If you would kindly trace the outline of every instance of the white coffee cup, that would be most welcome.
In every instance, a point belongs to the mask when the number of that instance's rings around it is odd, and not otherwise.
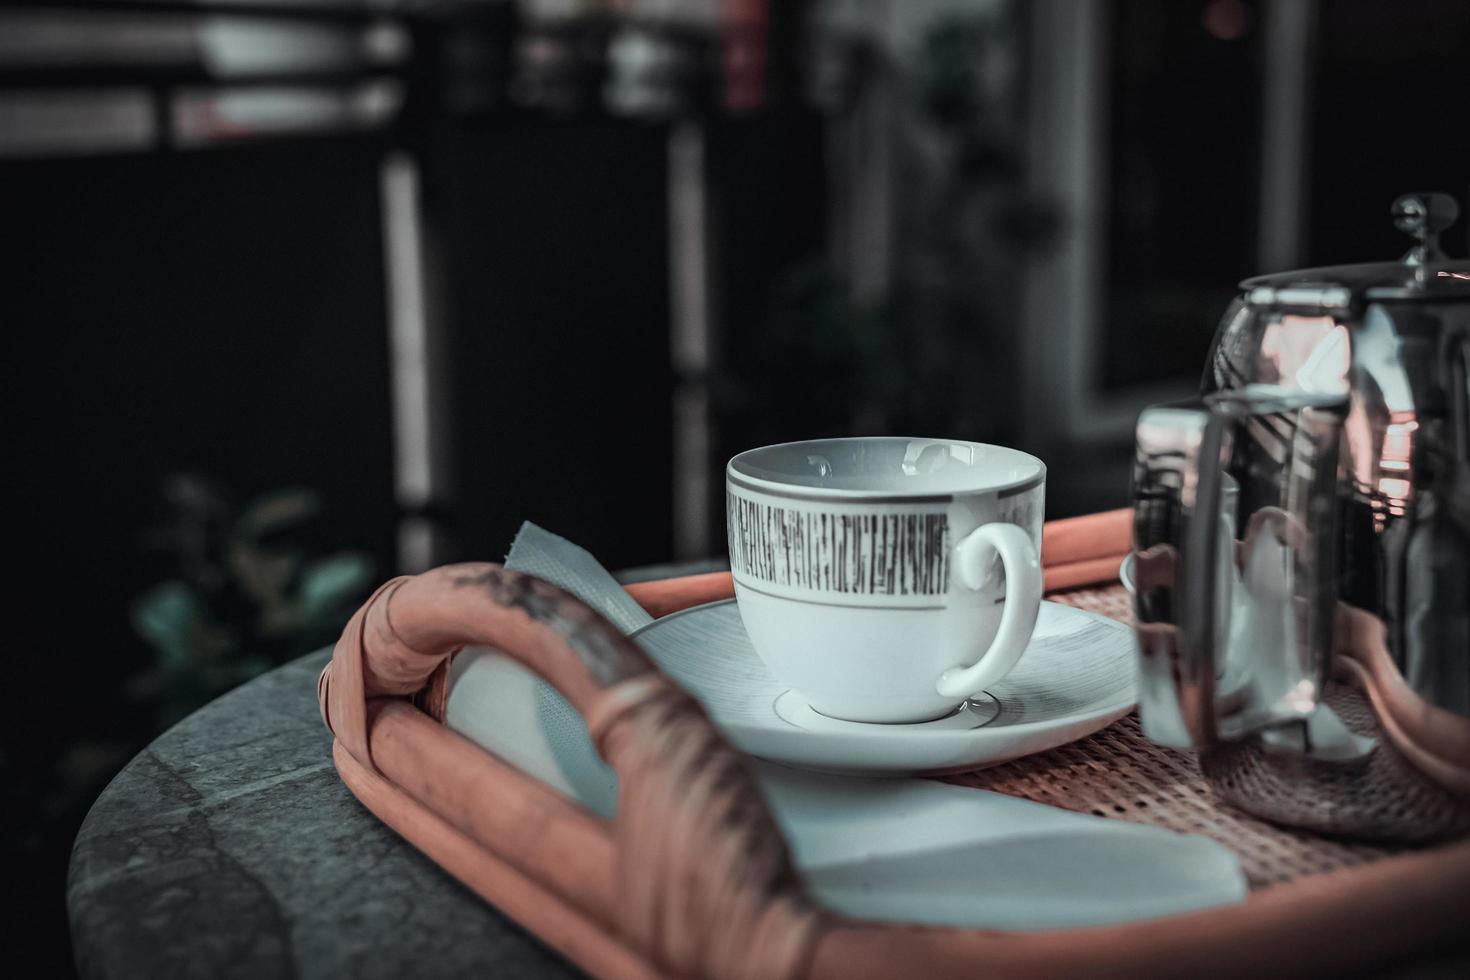
[[[765,447],[738,454],[727,465],[727,530],[737,603],[752,645],[775,677],[804,696],[815,710],[838,719],[903,724],[942,717],[1005,676],[1020,659],[1032,635],[1042,595],[1040,540],[1044,509],[1045,466],[1039,459],[1011,448],[955,440],[869,437],[813,440]]]

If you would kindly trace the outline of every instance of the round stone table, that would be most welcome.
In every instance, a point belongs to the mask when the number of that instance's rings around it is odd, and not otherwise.
[[[331,737],[318,716],[315,680],[330,654],[323,650],[265,674],[211,703],[158,738],[119,773],[93,806],[77,837],[70,866],[68,902],[77,967],[82,977],[431,977],[564,978],[580,974],[378,822],[341,784],[330,760]]]

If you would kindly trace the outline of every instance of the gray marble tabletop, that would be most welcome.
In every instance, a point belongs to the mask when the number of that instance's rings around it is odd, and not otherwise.
[[[330,761],[330,738],[317,712],[315,681],[329,654],[325,650],[277,669],[216,700],[159,737],[121,772],[97,800],[78,834],[71,860],[68,901],[78,972],[84,977],[511,977],[557,978],[579,976],[576,970],[439,869],[365,810],[340,782]]]

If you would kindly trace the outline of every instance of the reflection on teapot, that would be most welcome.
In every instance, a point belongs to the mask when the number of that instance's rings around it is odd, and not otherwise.
[[[1134,487],[1141,719],[1146,733],[1161,744],[1200,749],[1202,765],[1222,797],[1269,818],[1331,832],[1412,840],[1437,839],[1470,831],[1470,264],[1442,256],[1437,234],[1457,217],[1452,198],[1413,194],[1394,203],[1395,221],[1419,240],[1401,261],[1287,273],[1249,280],[1221,323],[1198,400],[1147,409],[1138,420]]]

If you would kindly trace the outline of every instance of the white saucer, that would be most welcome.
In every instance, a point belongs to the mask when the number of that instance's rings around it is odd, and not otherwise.
[[[1122,560],[1119,569],[1119,578],[1126,591],[1132,594],[1136,594],[1135,571],[1136,560],[1134,553],[1130,551]]]
[[[1100,615],[1044,601],[1030,647],[1011,675],[946,718],[914,725],[857,723],[824,717],[772,677],[750,644],[733,599],[677,612],[645,626],[631,634],[661,667],[702,702],[717,726],[743,751],[778,763],[827,771],[890,775],[975,769],[1053,748],[1091,734],[1126,714],[1136,704],[1132,629]]]

